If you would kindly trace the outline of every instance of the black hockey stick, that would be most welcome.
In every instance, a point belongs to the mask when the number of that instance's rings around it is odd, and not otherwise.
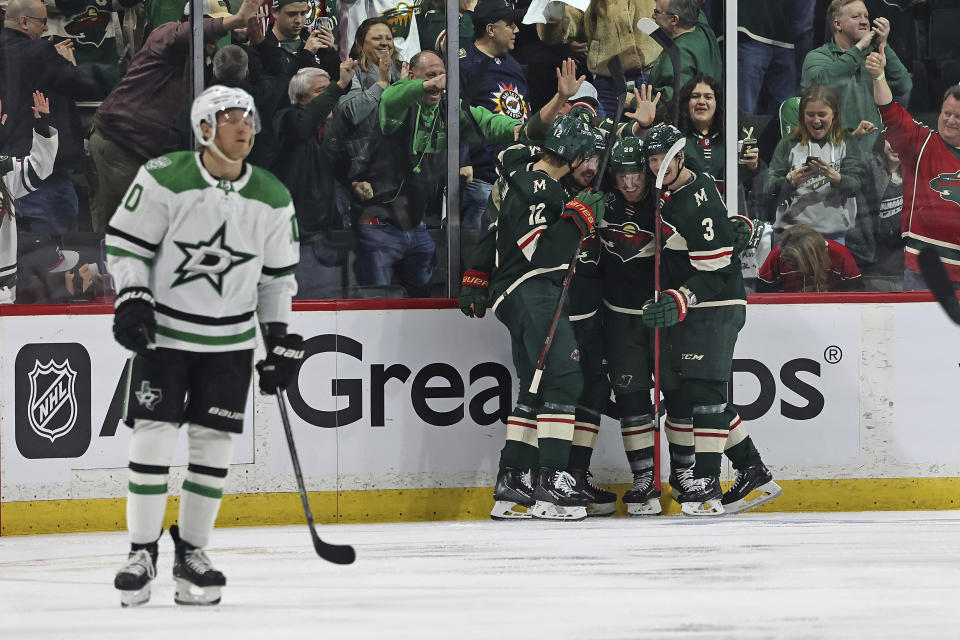
[[[956,324],[960,324],[960,304],[953,284],[949,277],[937,252],[929,246],[925,246],[920,250],[918,261],[922,275],[929,289],[948,317]]]
[[[324,542],[317,533],[305,486],[304,480],[294,442],[291,425],[288,415],[285,393],[282,389],[278,389],[276,395],[285,434],[303,507],[315,550],[320,557],[332,563],[345,565],[353,563],[357,557],[354,548],[349,545],[337,545]]]
[[[579,241],[576,249],[570,260],[566,274],[563,281],[561,291],[544,342],[529,389],[529,393],[536,394],[546,365],[546,360],[555,335],[583,244],[585,237]],[[614,56],[609,60],[608,67],[618,92],[616,115],[613,121],[613,125],[607,135],[606,147],[600,161],[594,183],[588,188],[588,192],[598,189],[608,162],[617,133],[619,122],[623,115],[626,98],[626,82],[622,64],[618,56]]]
[[[671,63],[673,71],[673,95],[671,101],[671,107],[674,125],[677,125],[679,114],[680,67],[681,63],[679,50],[672,38],[666,33],[649,17],[644,17],[639,20],[636,26],[659,44],[667,55]]]

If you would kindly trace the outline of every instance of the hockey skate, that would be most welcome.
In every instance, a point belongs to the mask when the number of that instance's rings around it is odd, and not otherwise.
[[[679,502],[679,496],[684,492],[690,489],[693,478],[693,467],[680,467],[676,468],[672,467],[668,481],[671,488],[671,496],[675,502]]]
[[[530,484],[527,472],[514,468],[506,467],[499,470],[494,493],[495,504],[490,517],[495,520],[504,520],[527,519],[531,518],[530,508],[534,506],[533,489]]]
[[[188,605],[217,605],[221,599],[221,588],[227,583],[224,575],[215,569],[203,550],[180,539],[178,525],[172,525],[170,531],[175,543],[175,557],[173,572],[176,586],[174,598],[177,604]]]
[[[156,575],[157,543],[153,542],[144,548],[129,551],[127,564],[116,574],[114,582],[115,588],[121,591],[121,606],[126,607],[132,607],[142,605],[149,601],[151,590],[150,584]]]
[[[683,514],[693,516],[718,516],[724,514],[724,508],[720,501],[723,495],[718,476],[712,476],[701,478],[695,478],[690,481],[690,488],[679,495],[678,500]]]
[[[721,501],[726,513],[740,513],[757,507],[778,497],[782,494],[782,488],[773,481],[773,476],[762,462],[751,466],[741,471],[737,470],[733,485],[724,493]]]
[[[653,515],[659,515],[662,510],[659,499],[661,494],[655,489],[654,474],[654,468],[633,473],[633,485],[624,495],[622,499],[626,506],[628,515],[634,516]]]
[[[553,520],[576,521],[585,519],[587,515],[586,508],[587,498],[576,490],[575,481],[571,475],[565,471],[541,468],[539,472],[538,482],[533,494],[535,502],[532,511],[532,516],[538,519]]]
[[[592,481],[592,475],[588,469],[568,470],[575,482],[575,489],[589,500],[586,508],[588,516],[609,516],[615,512],[617,495],[596,486]]]

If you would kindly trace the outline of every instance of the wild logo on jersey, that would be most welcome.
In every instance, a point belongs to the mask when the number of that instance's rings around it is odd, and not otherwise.
[[[937,191],[942,199],[960,205],[960,170],[954,174],[944,173],[939,175],[929,182],[931,189]]]
[[[111,21],[111,15],[105,1],[97,1],[98,7],[89,6],[85,8],[83,12],[71,16],[64,26],[64,31],[79,44],[99,47],[104,41],[107,29]]]
[[[654,253],[653,233],[643,229],[636,223],[629,221],[621,224],[607,222],[600,232],[602,242],[606,250],[618,257],[624,262],[637,258],[651,257]]]
[[[208,240],[192,243],[173,240],[184,255],[184,259],[175,270],[177,277],[170,287],[174,287],[204,278],[218,294],[222,294],[223,279],[232,269],[253,259],[256,255],[233,250],[226,242],[226,222]]]
[[[527,117],[527,111],[525,102],[523,97],[519,92],[514,84],[510,84],[498,83],[498,89],[491,92],[491,100],[494,105],[494,112],[498,113],[502,113],[514,119],[525,121]]]
[[[390,26],[393,33],[394,38],[403,39],[408,38],[411,24],[416,7],[412,4],[404,2],[398,2],[394,7],[382,12],[381,16],[386,19]]]

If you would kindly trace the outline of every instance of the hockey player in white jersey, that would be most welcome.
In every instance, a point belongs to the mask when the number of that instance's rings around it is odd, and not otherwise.
[[[293,271],[299,252],[296,220],[289,192],[273,174],[245,163],[259,125],[252,97],[240,89],[212,86],[195,99],[191,111],[191,124],[204,149],[200,152],[179,152],[155,158],[143,164],[106,230],[108,265],[118,290],[113,331],[118,343],[136,352],[129,363],[124,421],[131,427],[127,520],[131,545],[128,562],[114,578],[123,606],[140,605],[149,599],[167,499],[168,472],[181,425],[186,427],[189,446],[189,464],[182,488],[178,523],[169,529],[175,544],[175,601],[180,604],[217,604],[226,581],[204,553],[217,515],[231,457],[231,433],[241,433],[251,374],[257,319],[262,325],[268,356],[257,364],[261,392],[273,393],[289,384],[303,355],[301,336],[286,333],[296,286]]]

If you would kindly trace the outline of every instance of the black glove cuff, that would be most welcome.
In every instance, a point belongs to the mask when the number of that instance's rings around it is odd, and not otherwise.
[[[129,287],[121,290],[118,295],[115,302],[115,309],[119,309],[123,305],[131,303],[147,303],[151,308],[155,307],[155,301],[151,290],[146,287]]]

